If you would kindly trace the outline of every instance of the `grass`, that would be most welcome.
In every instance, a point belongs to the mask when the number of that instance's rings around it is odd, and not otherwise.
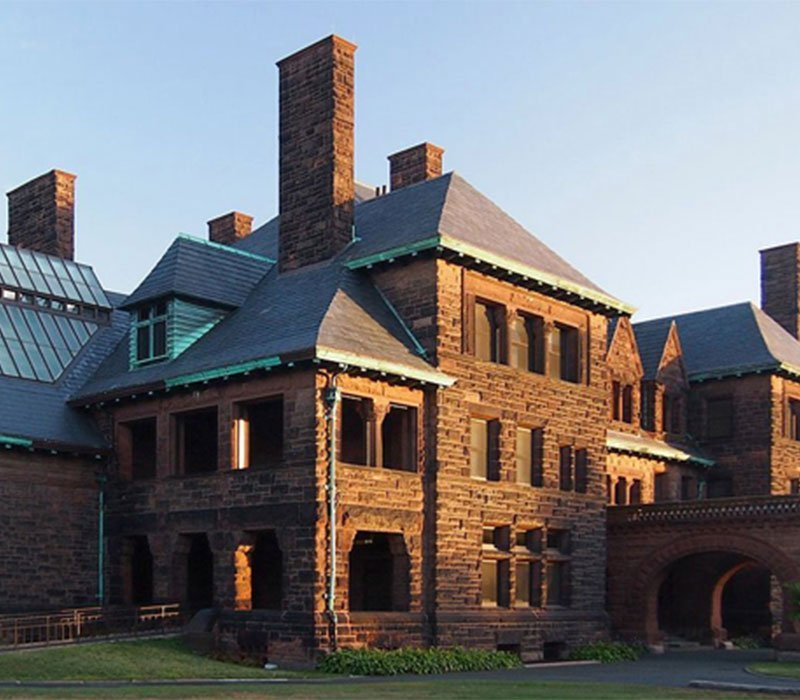
[[[192,653],[179,638],[90,644],[0,654],[0,680],[137,680],[211,678],[217,679],[234,678],[270,678],[276,675],[259,668],[213,660]]]
[[[775,676],[793,679],[800,679],[800,662],[762,662],[748,666],[748,670],[755,673],[771,676]]]
[[[45,690],[15,689],[8,692],[0,687],[0,697],[115,698],[233,698],[237,700],[279,700],[283,698],[298,700],[316,700],[322,698],[333,700],[402,700],[583,700],[590,697],[595,700],[763,700],[765,695],[672,688],[659,688],[631,685],[608,685],[550,682],[456,681],[427,681],[325,684],[313,685],[238,686],[178,688],[174,687],[153,688],[87,689],[66,690],[62,688]],[[791,697],[771,695],[775,699]]]

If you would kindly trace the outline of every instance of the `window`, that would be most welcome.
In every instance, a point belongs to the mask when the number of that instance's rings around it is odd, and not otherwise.
[[[545,553],[545,585],[546,589],[545,600],[547,606],[568,606],[570,602],[570,557],[571,551],[570,532],[565,529],[547,528],[547,549]]]
[[[358,465],[370,465],[371,439],[368,418],[372,412],[372,404],[371,400],[352,397],[342,397],[341,404],[341,415],[340,458],[342,462]]]
[[[541,607],[542,571],[542,562],[541,558],[542,546],[542,531],[540,527],[535,529],[517,531],[516,536],[515,559],[515,605],[522,607]]]
[[[580,381],[579,331],[575,328],[560,324],[554,324],[551,330],[548,341],[548,372],[551,377],[576,383]]]
[[[481,360],[493,362],[502,362],[502,324],[503,310],[501,306],[480,301],[476,301],[475,306],[475,356]]]
[[[414,407],[392,404],[383,419],[381,428],[382,446],[382,467],[407,471],[415,471],[417,466],[417,412]]]
[[[283,459],[283,401],[282,396],[262,401],[239,404],[237,408],[238,417],[236,421],[237,441],[237,468],[241,469],[273,466]]]
[[[157,433],[155,417],[125,424],[124,428],[128,431],[126,437],[129,442],[130,468],[130,477],[134,480],[152,478],[156,476]]]
[[[473,417],[470,422],[470,455],[471,477],[490,480],[499,480],[499,471],[497,461],[499,442],[499,422],[495,420],[486,420]]]
[[[619,381],[614,380],[612,383],[612,420],[620,420],[621,412],[620,413],[621,403],[621,385]]]
[[[640,479],[633,479],[631,485],[629,493],[629,504],[637,504],[641,503],[642,497],[642,483]]]
[[[791,478],[789,485],[789,493],[792,495],[796,495],[800,494],[800,478]]]
[[[789,424],[788,437],[793,440],[800,441],[800,400],[789,400]]]
[[[484,607],[507,607],[509,603],[509,557],[507,553],[509,546],[510,527],[504,526],[502,527],[484,527],[482,535],[481,584],[481,602]]]
[[[694,478],[690,476],[681,476],[681,500],[694,500],[697,496],[697,489]]]
[[[642,381],[640,388],[641,403],[640,410],[640,420],[642,428],[652,432],[655,428],[654,407],[655,401],[654,397],[655,391],[654,383]]]
[[[680,397],[674,395],[666,394],[663,396],[662,425],[662,430],[667,433],[678,434],[681,432],[682,404]]]
[[[668,481],[668,477],[666,473],[660,473],[655,475],[655,480],[654,478],[655,486],[654,490],[655,492],[655,502],[664,502],[669,500]]]
[[[573,476],[572,471],[573,465],[572,460],[573,458],[572,447],[568,446],[562,446],[559,451],[559,488],[563,491],[571,491],[573,488]]]
[[[627,486],[627,479],[624,477],[619,477],[617,480],[614,491],[614,504],[620,506],[627,505],[627,499],[628,495]]]
[[[214,472],[217,468],[218,454],[218,440],[217,409],[216,407],[187,413],[179,414],[175,417],[176,427],[176,443],[177,453],[176,458],[179,474],[192,474],[208,472]]]
[[[167,324],[168,306],[167,301],[162,301],[139,308],[135,316],[135,352],[136,362],[141,364],[166,358],[167,354]]]
[[[539,487],[543,486],[543,432],[541,428],[533,429],[517,428],[517,437],[516,459],[517,465],[517,482]]]
[[[575,491],[579,493],[586,493],[588,488],[588,454],[586,449],[577,449],[574,454],[575,456]]]
[[[543,318],[521,314],[517,314],[511,319],[510,330],[510,363],[512,367],[541,374],[544,370],[544,325]]]
[[[630,385],[625,385],[622,390],[622,404],[621,417],[622,421],[631,424],[633,421],[633,387]]]
[[[733,399],[730,397],[721,397],[706,399],[706,434],[709,439],[716,439],[730,437],[733,433],[733,423],[734,419],[733,408]]]

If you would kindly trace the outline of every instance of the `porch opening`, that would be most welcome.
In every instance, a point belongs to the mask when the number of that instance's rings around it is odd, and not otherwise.
[[[213,554],[209,544],[208,538],[205,533],[186,535],[189,540],[189,546],[186,558],[186,601],[191,612],[195,612],[201,609],[213,606],[214,592],[214,567]]]
[[[153,603],[153,560],[147,535],[125,537],[124,548],[124,560],[123,564],[125,577],[123,593],[124,602],[133,605],[147,605]]]
[[[408,611],[409,605],[410,561],[402,534],[378,532],[359,531],[356,535],[349,557],[349,606],[351,611]]]
[[[370,451],[368,418],[371,407],[371,401],[367,399],[362,399],[344,396],[341,401],[341,423],[340,460],[346,463],[360,465],[369,465],[369,455]]]
[[[283,565],[282,554],[275,532],[271,530],[257,533],[255,544],[251,555],[252,577],[252,608],[257,609],[265,609],[276,610],[281,608],[283,593],[282,589],[283,573]]]
[[[381,430],[383,451],[382,458],[382,465],[386,468],[408,471],[416,471],[417,447],[416,434],[417,412],[415,407],[392,404],[382,422]]]
[[[157,424],[156,417],[124,423],[121,428],[126,432],[122,437],[122,443],[128,442],[127,459],[129,463],[130,478],[134,480],[154,478],[156,474],[157,434]]]
[[[238,417],[236,421],[237,469],[269,467],[279,463],[283,460],[283,430],[284,410],[283,397],[276,397],[267,400],[239,404],[237,408]]]
[[[217,407],[179,414],[175,418],[178,472],[186,475],[216,471],[218,458],[218,436]]]

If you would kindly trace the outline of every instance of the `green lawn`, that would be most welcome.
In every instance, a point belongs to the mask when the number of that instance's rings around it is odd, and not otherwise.
[[[749,671],[761,674],[796,679],[800,679],[800,662],[763,662],[754,664],[748,667]]]
[[[258,668],[212,660],[192,653],[179,638],[109,643],[88,644],[0,654],[0,680],[105,680],[114,679],[135,680],[203,678],[268,678],[275,675]]]

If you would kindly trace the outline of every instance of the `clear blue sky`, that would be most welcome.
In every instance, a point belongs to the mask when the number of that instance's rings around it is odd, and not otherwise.
[[[800,239],[800,2],[473,3],[266,3],[262,2],[178,3],[0,3],[0,187],[5,191],[55,166],[77,174],[77,258],[93,264],[106,287],[130,292],[179,231],[206,236],[206,220],[234,209],[253,214],[258,225],[277,212],[277,59],[333,32],[357,43],[356,172],[358,179],[375,184],[387,182],[387,154],[426,139],[445,148],[445,170],[456,170],[607,291],[639,307],[638,319],[758,298],[758,248]],[[6,211],[0,212],[0,240],[4,240]]]

